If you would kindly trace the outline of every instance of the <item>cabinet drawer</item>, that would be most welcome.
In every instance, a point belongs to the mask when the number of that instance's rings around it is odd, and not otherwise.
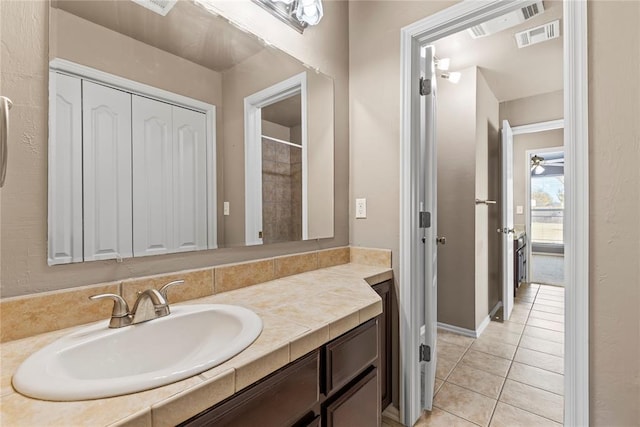
[[[374,368],[359,381],[348,389],[338,398],[327,406],[322,417],[326,419],[326,427],[370,427],[379,425],[378,420],[380,412],[378,405],[378,396],[377,369]]]
[[[328,395],[343,386],[375,362],[378,356],[377,319],[372,319],[353,330],[343,335],[325,346],[324,362],[325,376],[325,381],[323,387],[323,392]]]
[[[214,425],[218,427],[228,426],[239,427],[276,427],[291,426],[313,407],[319,399],[319,350],[314,352],[302,358],[280,371],[273,374],[249,389],[235,395],[226,401],[211,408],[182,424],[184,426],[209,426]]]

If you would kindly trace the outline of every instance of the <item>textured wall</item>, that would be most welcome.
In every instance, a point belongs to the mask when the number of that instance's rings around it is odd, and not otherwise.
[[[590,400],[591,424],[597,426],[637,426],[640,422],[640,277],[640,125],[640,13],[640,2],[612,2],[590,1],[588,5],[589,56],[590,236]],[[612,75],[612,63],[617,71]]]

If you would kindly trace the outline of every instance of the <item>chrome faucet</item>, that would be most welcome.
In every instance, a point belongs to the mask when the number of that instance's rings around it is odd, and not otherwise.
[[[185,280],[178,280],[165,284],[159,291],[155,289],[148,289],[142,292],[138,293],[138,297],[131,312],[126,302],[121,296],[114,294],[101,294],[88,297],[92,300],[110,299],[114,301],[114,305],[109,325],[109,328],[118,328],[144,322],[169,315],[170,311],[169,305],[167,301],[167,295],[168,289],[176,285],[183,284]]]

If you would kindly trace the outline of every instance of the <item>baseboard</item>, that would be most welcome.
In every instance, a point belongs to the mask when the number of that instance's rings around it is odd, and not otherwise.
[[[465,336],[473,338],[477,338],[476,331],[444,323],[440,322],[437,323],[438,328]]]
[[[461,335],[473,338],[478,338],[490,323],[491,319],[488,315],[482,322],[476,330],[472,330],[440,322],[437,323],[438,328]]]
[[[489,316],[487,316],[478,327],[476,331],[476,338],[480,337],[483,332],[489,324],[491,321],[491,317]]]
[[[498,301],[491,311],[490,312],[488,316],[491,319],[493,319],[495,315],[503,306],[503,305],[502,301]]]

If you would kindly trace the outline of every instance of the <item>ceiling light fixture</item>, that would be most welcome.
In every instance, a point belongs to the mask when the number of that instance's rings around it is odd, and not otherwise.
[[[459,72],[452,72],[448,73],[445,73],[441,74],[441,77],[451,82],[451,83],[458,84],[461,79],[461,73]]]
[[[538,175],[542,174],[545,170],[545,169],[542,165],[544,158],[536,154],[532,157],[531,158],[531,170],[534,174]]]
[[[449,70],[450,64],[450,58],[437,58],[436,56],[435,60],[435,64],[437,69],[442,71],[446,71]]]
[[[309,26],[317,25],[323,16],[323,8],[321,0],[251,0],[255,3],[259,5],[281,21],[287,24],[301,33]]]

